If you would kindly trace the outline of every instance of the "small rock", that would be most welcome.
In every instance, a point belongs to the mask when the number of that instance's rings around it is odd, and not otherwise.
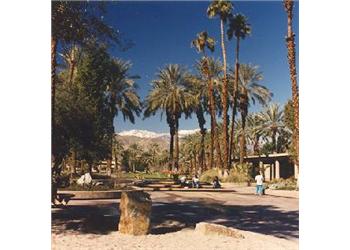
[[[244,237],[239,231],[239,230],[221,225],[213,224],[212,223],[200,222],[201,223],[197,223],[196,226],[195,231],[199,232],[205,235],[219,235],[237,238],[244,238]]]

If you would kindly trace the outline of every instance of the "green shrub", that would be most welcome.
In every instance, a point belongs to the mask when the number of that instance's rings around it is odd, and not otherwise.
[[[222,180],[219,175],[218,170],[219,169],[214,168],[209,170],[208,170],[202,173],[200,177],[200,181],[203,182],[207,182],[211,183],[214,179],[215,176],[218,176],[220,181],[222,181]]]
[[[234,166],[234,168],[229,171],[229,175],[222,181],[226,182],[241,183],[246,183],[254,181],[254,180],[251,175],[251,166],[245,163],[243,164],[239,164]]]
[[[247,173],[236,171],[238,170],[233,169],[231,171],[230,169],[229,175],[222,181],[226,182],[241,183],[245,183],[249,181],[250,183],[252,180],[252,178],[247,175]]]
[[[287,179],[281,179],[283,178],[276,180],[272,180],[269,185],[269,188],[277,190],[295,190],[297,187],[297,179],[293,178],[295,177],[291,177]]]

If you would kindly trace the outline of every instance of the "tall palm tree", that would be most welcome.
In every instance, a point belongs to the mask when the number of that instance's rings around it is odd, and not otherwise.
[[[273,146],[274,147],[274,151],[277,152],[277,137],[278,135],[284,127],[283,118],[284,120],[284,113],[283,111],[278,104],[271,104],[267,107],[266,107],[264,111],[258,114],[259,117],[262,121],[265,135],[271,137]]]
[[[213,158],[215,134],[214,128],[216,123],[215,118],[215,110],[211,108],[215,106],[215,101],[213,95],[212,87],[210,86],[211,82],[209,75],[208,68],[209,61],[205,49],[208,48],[212,52],[214,51],[215,41],[214,39],[210,37],[206,31],[202,32],[198,33],[196,39],[192,40],[192,45],[199,53],[203,53],[203,57],[199,63],[197,63],[197,68],[199,72],[204,74],[207,80],[207,83],[204,82],[204,85],[201,81],[197,81],[197,86],[201,86],[194,89],[201,90],[205,89],[205,85],[206,84],[210,87],[206,89],[208,90],[207,94],[209,101],[209,106],[211,117],[211,135],[212,141],[210,149],[211,155],[210,165],[209,168],[213,168]],[[198,120],[201,131],[202,137],[201,146],[202,144],[201,155],[201,166],[202,166],[205,156],[204,141],[205,135],[204,122],[205,124],[204,116],[202,117],[201,113],[201,109],[198,109],[199,113],[197,115]],[[204,96],[205,93],[197,93],[200,94]]]
[[[295,42],[294,40],[295,34],[293,33],[292,26],[293,11],[294,1],[292,0],[284,0],[284,4],[287,15],[287,24],[288,30],[287,32],[286,43],[288,51],[288,59],[290,71],[290,75],[292,88],[292,94],[294,113],[294,128],[293,135],[294,147],[296,154],[296,163],[299,168],[299,94],[297,82],[296,64],[295,59]]]
[[[217,128],[216,111],[220,112],[221,110],[219,98],[220,98],[219,91],[221,86],[220,86],[222,70],[222,65],[219,60],[215,60],[212,58],[202,58],[197,64],[197,70],[199,73],[199,79],[204,82],[208,82],[207,89],[207,98],[209,101],[209,111],[211,119],[211,125],[210,155],[210,168],[214,167],[214,144],[216,151],[217,157],[216,162],[218,162],[220,166],[223,166],[223,161],[221,152],[220,139],[219,132]]]
[[[192,94],[194,98],[194,102],[192,107],[190,107],[190,111],[196,114],[200,130],[201,138],[199,160],[199,164],[201,169],[205,168],[204,167],[205,157],[205,148],[204,141],[206,133],[206,130],[205,125],[206,121],[204,116],[205,112],[207,109],[207,89],[206,82],[202,81],[199,77],[193,76],[191,74],[189,82],[188,80],[189,85],[185,86],[191,94]]]
[[[138,76],[134,76],[129,74],[130,69],[132,65],[130,62],[119,59],[111,59],[111,79],[107,86],[107,93],[109,100],[110,116],[111,114],[110,120],[112,132],[113,135],[115,130],[114,123],[114,119],[120,112],[122,115],[124,120],[128,120],[132,123],[136,122],[135,121],[135,116],[139,116],[141,112],[141,102],[139,97],[136,91],[137,87],[135,80],[139,78]],[[110,141],[111,151],[107,159],[107,168],[111,167],[112,156],[113,140],[113,136]]]
[[[247,21],[247,19],[244,15],[240,14],[236,14],[236,15],[230,18],[229,27],[227,31],[228,39],[231,40],[234,36],[236,40],[235,74],[235,78],[232,96],[233,98],[232,112],[231,125],[231,137],[229,151],[229,166],[231,166],[232,162],[231,156],[232,154],[234,143],[234,122],[237,111],[238,101],[237,103],[238,95],[238,83],[239,61],[239,57],[240,39],[245,39],[246,36],[251,34],[251,29],[250,25]]]
[[[225,39],[224,24],[226,24],[227,20],[231,14],[233,7],[230,1],[220,0],[213,0],[209,6],[207,10],[207,14],[209,18],[213,18],[219,15],[220,19],[221,45],[223,61],[223,85],[222,96],[223,118],[223,126],[224,144],[223,142],[224,149],[223,166],[226,171],[228,168],[228,119],[227,115],[228,111],[228,95],[227,72],[226,52],[225,45]]]
[[[241,114],[242,126],[242,135],[240,138],[240,148],[241,146],[240,155],[240,164],[242,164],[244,159],[245,153],[245,132],[246,118],[248,114],[248,110],[250,103],[255,104],[257,100],[260,105],[265,105],[271,100],[272,94],[266,87],[260,84],[260,82],[263,78],[262,73],[257,71],[258,67],[248,64],[242,64],[239,68],[239,84],[238,88],[239,102],[239,110]],[[236,73],[231,71],[231,72],[231,80]]]
[[[178,169],[179,149],[179,138],[178,133],[179,123],[179,119],[184,112],[188,112],[189,108],[193,105],[194,99],[190,92],[188,92],[184,86],[186,86],[189,79],[186,71],[177,64],[170,64],[161,69],[157,75],[157,79],[153,80],[153,85],[151,90],[146,98],[146,108],[144,114],[145,118],[155,114],[160,109],[162,116],[165,112],[170,131],[170,148],[169,152],[171,161],[169,165],[171,171],[173,167],[177,170]],[[174,139],[175,137],[175,158],[173,153]]]

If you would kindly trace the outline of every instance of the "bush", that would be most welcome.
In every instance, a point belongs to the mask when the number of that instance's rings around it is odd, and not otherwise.
[[[247,181],[252,182],[253,179],[247,175],[248,174],[241,172],[236,171],[238,170],[233,169],[231,170],[230,170],[229,174],[224,180],[224,182],[244,183],[249,182]]]
[[[280,179],[271,181],[269,187],[270,189],[279,190],[293,190],[297,189],[297,179],[293,178],[295,177],[291,177],[287,179]]]
[[[254,179],[250,176],[251,168],[248,164],[243,163],[245,164],[239,165],[241,164],[236,165],[233,169],[230,170],[229,175],[222,181],[226,182],[243,183],[252,182]]]
[[[213,168],[213,169],[208,170],[202,173],[200,177],[200,181],[203,182],[207,182],[211,183],[214,179],[215,176],[218,176],[220,181],[222,181],[222,180],[219,175],[218,170],[217,168]]]

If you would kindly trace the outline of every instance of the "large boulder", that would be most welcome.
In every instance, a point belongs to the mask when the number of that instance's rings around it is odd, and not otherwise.
[[[239,230],[221,225],[203,222],[199,222],[201,223],[197,223],[196,226],[195,231],[196,231],[205,235],[219,235],[237,238],[244,238],[243,234],[241,234]]]
[[[125,191],[127,192],[122,192],[121,196],[120,207],[120,215],[119,230],[121,233],[135,235],[145,235],[149,233],[150,229],[150,219],[152,203],[151,199],[149,194],[142,191]]]

